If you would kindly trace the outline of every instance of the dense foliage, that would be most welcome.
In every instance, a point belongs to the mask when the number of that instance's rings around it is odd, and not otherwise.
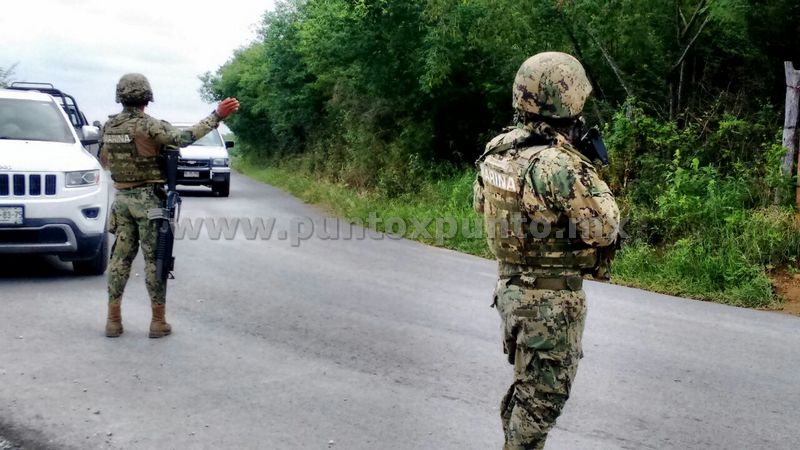
[[[703,0],[656,2],[641,0],[537,0],[522,3],[503,0],[414,0],[395,2],[384,0],[311,0],[283,2],[265,15],[260,40],[241,50],[215,74],[204,75],[206,96],[238,95],[243,101],[243,110],[231,126],[259,156],[282,155],[319,149],[334,156],[330,173],[343,174],[341,164],[350,161],[346,152],[382,153],[369,159],[388,164],[406,163],[410,155],[426,160],[472,162],[488,136],[510,121],[510,83],[519,65],[527,56],[543,50],[563,50],[574,54],[584,62],[595,85],[595,101],[586,111],[593,122],[607,122],[615,109],[629,97],[635,97],[648,114],[681,127],[696,124],[711,130],[726,113],[741,118],[761,111],[765,105],[781,105],[783,93],[783,60],[800,59],[800,49],[795,45],[800,29],[800,4],[791,0]],[[764,125],[776,128],[779,118],[774,113]]]
[[[237,96],[243,108],[229,123],[242,145],[242,156],[252,163],[290,162],[293,169],[389,200],[401,198],[409,202],[421,188],[442,179],[457,180],[453,192],[463,192],[466,215],[469,194],[463,174],[492,135],[511,121],[510,90],[515,71],[526,57],[543,50],[562,50],[576,55],[585,64],[596,93],[585,111],[588,120],[603,127],[615,161],[604,173],[631,219],[632,243],[619,264],[621,279],[653,288],[761,305],[772,299],[766,270],[774,266],[797,266],[800,234],[789,210],[771,205],[776,193],[788,188],[790,182],[777,171],[781,150],[778,137],[784,93],[783,60],[800,61],[800,4],[793,0],[681,0],[654,2],[647,0],[533,0],[525,3],[506,0],[298,0],[282,2],[264,16],[260,39],[240,50],[219,71],[202,76],[206,98]],[[670,261],[682,261],[686,270],[661,271]],[[708,262],[702,274],[691,270]],[[656,268],[645,278],[647,263]]]

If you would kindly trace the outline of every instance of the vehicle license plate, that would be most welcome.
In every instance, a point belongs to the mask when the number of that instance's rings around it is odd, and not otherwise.
[[[24,222],[24,215],[22,207],[0,207],[0,224],[5,225],[22,225]]]
[[[184,175],[186,178],[199,178],[200,174],[199,172],[195,171],[186,171],[185,170]]]

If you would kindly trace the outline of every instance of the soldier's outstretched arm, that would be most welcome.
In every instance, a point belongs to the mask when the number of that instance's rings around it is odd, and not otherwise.
[[[581,240],[592,246],[603,247],[613,244],[617,238],[620,221],[620,213],[612,192],[591,164],[573,155],[563,153],[554,158],[541,160],[528,174],[529,184],[536,194],[543,196],[548,205],[565,214],[576,226]]]
[[[145,124],[147,134],[156,141],[159,145],[170,146],[185,147],[190,145],[204,136],[213,129],[217,128],[222,121],[239,109],[239,102],[234,98],[227,98],[219,103],[216,109],[208,116],[186,130],[181,130],[164,121],[150,120]]]

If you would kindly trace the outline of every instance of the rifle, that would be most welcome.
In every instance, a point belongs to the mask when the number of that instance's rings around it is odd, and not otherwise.
[[[165,160],[167,180],[162,208],[148,211],[148,218],[159,221],[156,248],[156,276],[162,280],[174,279],[173,271],[175,259],[173,255],[175,223],[179,220],[180,208],[182,201],[176,189],[177,179],[177,169],[179,154],[179,149],[174,147],[168,147],[165,152]]]
[[[609,159],[606,147],[598,129],[592,126],[579,140],[577,147],[586,157],[593,161],[599,160],[604,165],[609,165]]]

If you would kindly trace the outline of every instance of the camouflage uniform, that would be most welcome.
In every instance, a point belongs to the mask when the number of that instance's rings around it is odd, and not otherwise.
[[[221,118],[214,112],[188,130],[182,131],[163,121],[155,120],[136,107],[125,106],[119,115],[111,116],[103,127],[103,135],[100,140],[102,165],[110,168],[117,192],[111,212],[109,231],[116,235],[109,266],[109,304],[117,304],[121,302],[124,289],[130,274],[131,264],[137,253],[140,243],[144,254],[146,283],[152,304],[160,305],[166,303],[166,287],[164,282],[156,277],[155,254],[157,223],[146,218],[148,210],[161,207],[162,203],[159,197],[164,180],[159,158],[162,149],[168,146],[184,147],[199,139],[219,125]]]
[[[504,351],[514,368],[514,380],[501,404],[501,416],[505,437],[505,449],[542,449],[548,433],[555,423],[568,397],[582,353],[581,341],[586,315],[585,295],[582,289],[582,277],[590,273],[599,277],[607,272],[608,261],[598,248],[609,246],[616,240],[620,212],[607,186],[599,177],[592,163],[571,145],[566,134],[540,119],[509,128],[490,142],[478,163],[480,170],[474,185],[474,208],[484,217],[489,245],[498,260],[499,278],[494,295],[494,303],[500,315]],[[570,106],[547,99],[563,111]],[[578,112],[567,112],[567,118]]]

